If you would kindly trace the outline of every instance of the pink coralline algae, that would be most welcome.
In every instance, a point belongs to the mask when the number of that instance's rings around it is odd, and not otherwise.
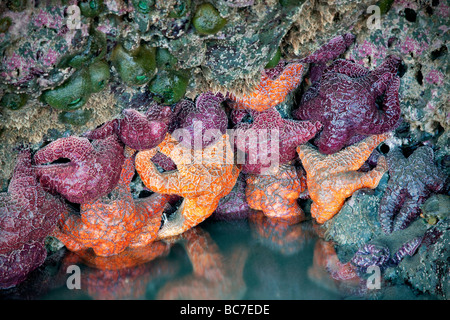
[[[323,125],[323,130],[315,141],[321,153],[330,154],[337,152],[343,148],[356,142],[371,134],[380,134],[394,129],[400,118],[401,111],[399,102],[398,91],[400,84],[400,79],[396,74],[401,60],[394,56],[389,56],[381,65],[372,71],[368,70],[352,61],[340,59],[333,62],[329,67],[325,69],[319,80],[314,83],[303,96],[300,107],[292,113],[295,118],[303,120],[320,121]],[[383,101],[379,109],[376,99],[384,95]]]
[[[238,124],[235,127],[234,140],[237,149],[245,153],[246,157],[242,167],[242,173],[260,174],[263,170],[268,168],[273,165],[286,163],[292,160],[296,157],[296,147],[306,142],[315,136],[322,126],[318,121],[299,121],[288,119],[283,119],[278,111],[274,108],[261,112],[253,110],[234,110],[232,115],[233,121]],[[245,122],[248,115],[254,119],[252,123]],[[238,163],[242,162],[238,158]]]
[[[124,147],[116,135],[111,135],[106,138],[95,140],[91,142],[86,138],[73,136],[58,139],[37,152],[34,157],[36,172],[42,186],[51,193],[58,193],[71,202],[76,203],[84,203],[95,200],[107,194],[113,190],[119,180],[123,162],[124,162]]]
[[[440,86],[443,85],[444,79],[444,74],[438,70],[431,70],[425,78],[426,81],[431,84],[435,84]]]
[[[446,182],[445,174],[434,164],[434,153],[431,147],[423,146],[416,149],[407,159],[399,148],[390,152],[388,158],[389,175],[390,179],[386,190],[379,206],[379,218],[382,228],[385,233],[404,229],[420,215],[420,207],[433,192],[437,193],[443,190]]]
[[[54,229],[60,216],[68,210],[61,198],[47,193],[37,181],[35,171],[31,165],[31,152],[23,149],[18,156],[14,173],[6,193],[0,193],[0,288],[6,288],[14,286],[25,280],[27,275],[43,263],[47,254],[44,244],[44,240]]]
[[[403,54],[407,54],[412,53],[418,56],[419,56],[428,48],[428,44],[426,42],[422,41],[420,42],[407,36],[406,36],[400,47],[401,53]]]
[[[228,118],[221,104],[225,99],[221,93],[215,94],[209,92],[200,94],[196,99],[195,103],[189,100],[182,100],[176,106],[172,122],[169,131],[183,146],[196,149],[202,149],[210,145],[215,142],[215,138],[220,138],[226,131],[228,123]],[[212,134],[208,135],[208,130]]]
[[[126,109],[122,111],[123,118],[119,119],[115,119],[108,122],[101,127],[85,134],[85,137],[92,139],[102,139],[114,133],[117,134],[121,141],[127,146],[136,150],[141,150],[152,149],[162,142],[167,132],[172,113],[170,107],[154,104],[143,114],[136,110],[132,109]]]

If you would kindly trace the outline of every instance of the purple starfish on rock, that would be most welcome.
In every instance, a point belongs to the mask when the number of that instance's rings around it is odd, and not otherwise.
[[[234,137],[234,142],[238,150],[243,151],[246,155],[245,163],[243,163],[242,169],[242,173],[261,174],[262,170],[269,168],[272,164],[284,164],[296,158],[296,147],[314,137],[321,127],[320,121],[298,121],[290,119],[283,119],[280,114],[274,107],[265,111],[261,112],[253,110],[234,110],[232,114],[232,120],[236,123]],[[246,121],[247,116],[251,116],[253,120],[252,124]]]
[[[216,141],[215,138],[221,138],[226,131],[228,124],[228,119],[224,109],[221,104],[225,99],[223,95],[219,93],[215,94],[208,92],[200,94],[196,99],[195,103],[189,100],[183,100],[178,103],[175,109],[173,119],[169,131],[173,137],[177,139],[183,146],[196,149],[202,149],[210,145]]]
[[[302,120],[320,121],[323,125],[323,130],[315,141],[321,153],[328,154],[336,153],[344,147],[359,141],[369,135],[385,133],[395,128],[399,121],[401,112],[398,95],[398,91],[400,84],[400,79],[396,74],[401,61],[399,57],[389,56],[380,66],[371,71],[349,60],[338,59],[325,69],[320,76],[304,94],[299,108],[293,112],[294,118]],[[380,107],[376,101],[379,97],[383,99]]]
[[[52,193],[58,193],[71,202],[80,204],[96,200],[112,191],[119,181],[121,171],[124,160],[124,147],[116,135],[110,135],[104,139],[100,139],[90,142],[87,138],[72,136],[58,139],[37,152],[34,157],[36,172],[42,186],[48,191]],[[65,159],[70,161],[61,161]]]
[[[164,139],[167,132],[172,113],[170,107],[156,104],[152,104],[147,111],[143,114],[134,109],[126,109],[122,111],[122,118],[109,121],[99,128],[85,134],[84,136],[90,139],[103,139],[112,134],[116,133],[122,142],[127,146],[135,150],[142,150],[151,149],[157,146]]]
[[[6,288],[14,286],[23,281],[29,273],[43,263],[47,254],[44,243],[45,238],[51,233],[56,226],[59,217],[67,211],[67,207],[61,198],[47,193],[37,181],[35,171],[31,164],[31,150],[22,150],[19,154],[14,172],[6,193],[0,193],[0,288]]]
[[[432,148],[428,146],[423,146],[416,149],[407,159],[399,148],[390,151],[388,158],[389,175],[390,177],[387,188],[381,201],[379,207],[379,218],[383,231],[387,233],[405,228],[420,215],[420,207],[433,192],[437,193],[444,189],[446,178],[445,174],[438,168],[434,162],[434,153]]]

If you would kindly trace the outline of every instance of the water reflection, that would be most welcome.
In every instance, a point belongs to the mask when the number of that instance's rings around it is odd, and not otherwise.
[[[169,281],[160,291],[157,298],[161,299],[241,299],[245,291],[245,283],[243,279],[243,270],[248,255],[248,251],[244,246],[240,246],[225,256],[211,237],[209,233],[197,226],[183,234],[181,238],[183,246],[187,253],[192,266],[192,272],[180,279]]]
[[[98,257],[89,249],[75,253],[62,249],[49,257],[44,265],[31,274],[28,280],[16,288],[0,291],[0,298],[17,299],[289,299],[397,298],[402,297],[414,298],[411,292],[400,286],[393,287],[388,295],[383,295],[382,290],[368,290],[365,279],[360,279],[351,264],[341,261],[333,243],[323,240],[321,228],[311,220],[293,224],[274,220],[266,217],[259,211],[250,211],[247,219],[235,221],[207,221],[171,241],[160,241],[143,248],[129,249],[118,255],[109,257]],[[69,275],[66,268],[71,265],[79,265],[81,272],[81,290],[71,290],[65,285]],[[389,289],[387,284],[383,282],[381,287]]]
[[[311,226],[311,224],[293,223],[290,221],[279,219],[270,218],[264,215],[262,211],[250,210],[249,215],[250,228],[251,228],[253,237],[266,246],[271,249],[286,255],[292,255],[300,251],[308,240],[316,237],[316,233]]]
[[[307,272],[308,276],[311,280],[327,290],[341,294],[359,296],[365,295],[364,288],[364,282],[359,277],[354,266],[350,262],[345,263],[341,262],[338,257],[333,243],[318,239],[315,244],[314,250],[313,261]]]
[[[177,264],[170,264],[162,258],[168,255],[171,245],[158,241],[147,246],[139,248],[129,248],[117,255],[106,257],[97,256],[92,250],[85,250],[74,253],[71,252],[66,255],[63,265],[67,266],[76,264],[84,266],[81,273],[81,288],[87,295],[93,299],[109,300],[118,299],[144,299],[150,281],[168,279],[176,273]],[[63,270],[68,270],[64,266]]]

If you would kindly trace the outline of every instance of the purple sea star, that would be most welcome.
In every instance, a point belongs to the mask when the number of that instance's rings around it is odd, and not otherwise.
[[[383,269],[387,267],[395,267],[407,256],[413,256],[421,245],[432,239],[434,232],[432,229],[427,231],[425,226],[419,221],[412,227],[412,230],[400,230],[388,235],[382,235],[379,237],[364,245],[356,252],[350,262],[361,271],[365,272],[369,266],[377,266]]]
[[[401,113],[398,95],[400,80],[396,73],[401,60],[394,56],[389,56],[381,65],[372,71],[368,70],[352,61],[340,59],[335,61],[323,71],[320,77],[304,94],[299,108],[293,112],[294,118],[303,120],[320,121],[323,125],[323,129],[316,140],[320,153],[331,154],[339,151],[344,147],[359,141],[368,135],[385,133],[391,130],[397,125]],[[377,97],[384,96],[380,109],[376,101]]]
[[[380,203],[379,210],[379,218],[382,228],[385,233],[391,233],[392,231],[404,229],[414,220],[420,215],[420,206],[425,202],[432,192],[438,193],[444,188],[446,177],[438,168],[434,162],[434,153],[431,147],[427,146],[422,146],[417,149],[407,158],[403,155],[402,151],[398,148],[391,151],[388,156],[388,164],[390,177],[387,188]]]
[[[229,194],[224,197],[220,199],[218,206],[212,216],[214,219],[221,220],[229,220],[242,219],[247,218],[248,212],[250,208],[246,200],[245,190],[246,186],[245,175],[240,174],[237,180],[235,185]]]
[[[36,171],[42,185],[47,190],[53,193],[55,192],[60,194],[71,202],[80,204],[93,201],[111,192],[118,183],[124,160],[124,147],[116,135],[111,135],[106,138],[95,140],[91,143],[87,138],[72,136],[58,139],[37,152],[34,157]],[[69,162],[59,163],[50,163],[60,159],[69,159]]]
[[[103,139],[115,132],[122,142],[127,146],[136,150],[141,150],[152,149],[162,142],[167,132],[171,116],[171,110],[169,106],[165,106],[154,104],[143,114],[134,109],[126,109],[122,111],[123,118],[111,120],[99,128],[85,134],[85,137],[92,139]]]
[[[183,146],[196,149],[202,149],[212,144],[218,138],[222,137],[226,130],[228,125],[228,119],[224,109],[221,104],[225,99],[221,93],[215,94],[209,92],[201,94],[196,98],[195,103],[189,100],[182,100],[176,106],[173,119],[169,131]],[[213,134],[210,137],[207,133],[208,131]]]
[[[261,112],[253,110],[233,110],[232,117],[234,122],[240,122],[235,126],[234,142],[238,150],[244,151],[247,157],[242,168],[243,173],[259,174],[263,171],[275,163],[272,160],[279,164],[284,164],[292,160],[296,157],[296,147],[313,138],[321,127],[320,122],[299,121],[288,119],[283,119],[279,113],[274,107],[265,111]],[[244,122],[245,118],[247,114],[253,117],[253,123]],[[277,142],[277,133],[279,141]],[[246,141],[249,137],[249,143]],[[264,151],[266,147],[267,152]]]
[[[47,193],[37,181],[35,171],[31,164],[31,150],[23,150],[19,153],[14,173],[6,193],[0,193],[0,288],[7,288],[17,285],[25,279],[27,274],[42,264],[47,254],[44,244],[45,237],[50,234],[55,227],[60,216],[68,210],[61,198]]]

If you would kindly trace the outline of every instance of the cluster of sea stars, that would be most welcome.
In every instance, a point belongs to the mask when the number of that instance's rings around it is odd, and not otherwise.
[[[1,194],[0,221],[3,245],[0,255],[6,267],[19,259],[26,262],[8,274],[12,274],[2,286],[15,285],[45,257],[42,241],[49,233],[58,238],[70,251],[83,252],[90,247],[97,256],[108,257],[149,245],[155,241],[184,234],[217,211],[217,217],[231,215],[242,217],[246,211],[260,210],[264,218],[280,222],[286,228],[307,218],[297,202],[300,196],[308,193],[312,201],[311,215],[319,223],[324,223],[338,213],[347,198],[360,188],[375,188],[388,169],[391,176],[388,194],[380,206],[380,220],[386,232],[407,226],[418,214],[417,208],[430,193],[440,191],[445,180],[433,167],[434,163],[429,150],[420,148],[406,160],[395,151],[387,160],[381,155],[374,170],[366,172],[359,170],[377,146],[390,136],[389,132],[397,125],[400,115],[398,92],[400,80],[396,74],[400,58],[390,57],[372,72],[348,60],[334,60],[354,42],[354,36],[347,34],[335,38],[307,58],[290,62],[282,61],[274,68],[263,71],[260,84],[251,95],[239,97],[209,93],[200,94],[195,101],[181,100],[174,108],[153,104],[144,114],[132,109],[123,110],[121,117],[79,137],[74,136],[58,139],[35,153],[32,167],[30,152],[20,154],[16,170],[7,194]],[[284,119],[275,107],[300,84],[309,62],[311,66],[311,86],[304,94],[299,107],[293,113],[295,119]],[[134,199],[130,187],[136,171],[145,186],[154,193],[146,198]],[[163,214],[165,207],[179,197],[184,198],[176,211],[167,218]],[[61,198],[80,205],[80,214],[71,213]],[[418,179],[420,169],[427,173],[427,177]],[[256,144],[247,142],[256,133]],[[32,231],[36,223],[40,223],[39,232]],[[212,136],[205,135],[209,129],[218,134]],[[389,165],[392,159],[400,163],[396,166]],[[231,135],[227,130],[231,125],[234,129]],[[186,233],[187,239],[192,239],[192,233]],[[381,107],[376,103],[381,96]],[[307,144],[311,139],[316,146]],[[23,216],[22,211],[32,212]]]

